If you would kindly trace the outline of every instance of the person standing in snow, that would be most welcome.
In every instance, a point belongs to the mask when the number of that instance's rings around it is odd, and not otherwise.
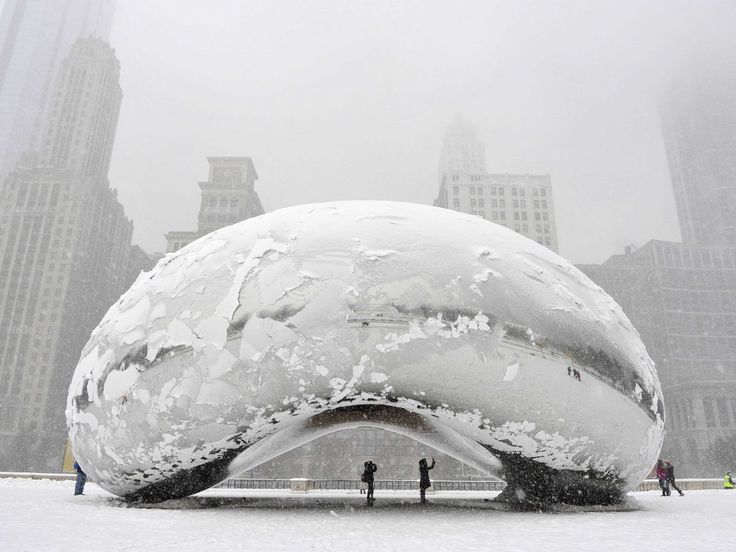
[[[419,484],[420,488],[420,502],[425,503],[427,502],[425,494],[427,488],[431,487],[431,481],[429,475],[429,471],[435,467],[435,460],[433,457],[431,465],[428,465],[426,458],[422,458],[419,462],[420,480]]]
[[[73,465],[73,466],[77,473],[76,479],[75,490],[74,495],[83,495],[83,492],[86,481],[86,475],[76,460]]]
[[[361,480],[367,484],[367,502],[372,503],[374,500],[373,492],[374,494],[374,474],[377,470],[377,465],[371,461],[365,461],[364,464],[364,470],[362,475]]]
[[[667,477],[667,473],[663,460],[659,459],[656,465],[656,475],[659,482],[660,487],[662,491],[662,496],[669,496],[670,494]]]
[[[665,463],[666,479],[667,479],[668,487],[674,488],[678,492],[680,496],[684,496],[684,494],[676,485],[674,473],[674,467],[668,459]],[[668,494],[671,492],[669,490]]]

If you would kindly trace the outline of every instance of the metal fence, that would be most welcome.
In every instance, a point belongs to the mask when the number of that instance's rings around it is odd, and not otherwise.
[[[500,491],[505,487],[505,483],[497,480],[470,481],[434,480],[431,487],[436,491]],[[233,478],[218,484],[216,488],[237,489],[291,489],[291,479],[265,479]],[[361,482],[356,479],[306,479],[306,485],[309,490],[357,490],[361,488]],[[376,480],[374,486],[375,490],[408,491],[418,489],[418,480]]]

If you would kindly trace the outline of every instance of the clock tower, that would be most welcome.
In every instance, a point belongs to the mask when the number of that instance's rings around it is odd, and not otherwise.
[[[260,199],[254,189],[255,181],[258,177],[251,158],[247,157],[208,157],[210,168],[207,182],[198,182],[201,190],[201,201],[198,219],[198,231],[170,232],[166,235],[167,243],[167,252],[175,251],[202,236],[218,229],[264,213]]]

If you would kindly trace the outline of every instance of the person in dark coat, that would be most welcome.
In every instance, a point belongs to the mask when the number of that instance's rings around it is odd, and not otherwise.
[[[423,503],[427,502],[425,494],[426,493],[426,489],[430,487],[431,483],[429,475],[429,471],[435,467],[435,460],[433,457],[431,465],[428,465],[426,458],[422,458],[419,462],[420,482],[419,480],[420,494],[420,502]]]
[[[369,503],[374,501],[374,474],[377,470],[377,465],[371,461],[365,461],[364,464],[364,471],[360,479],[367,484],[367,500]]]
[[[674,473],[674,467],[668,459],[665,463],[666,478],[668,483],[668,487],[674,488],[678,492],[680,496],[684,496],[684,494],[676,485]]]
[[[74,495],[83,495],[83,492],[86,481],[86,475],[76,460],[73,465],[73,466],[77,473]]]
[[[656,474],[660,487],[662,491],[662,496],[669,496],[670,494],[669,485],[668,485],[666,468],[663,461],[659,459],[656,465]]]

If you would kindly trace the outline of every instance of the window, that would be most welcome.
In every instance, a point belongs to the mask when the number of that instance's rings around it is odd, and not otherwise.
[[[471,207],[475,207],[477,206],[476,203],[477,203],[475,198],[471,198],[470,203]],[[474,191],[474,188],[473,189]]]
[[[498,195],[504,195],[505,191],[504,193],[504,189],[503,187],[499,187],[498,190]]]
[[[453,186],[453,194],[455,195],[459,195],[459,187],[457,186]]]
[[[522,209],[526,209],[526,201],[524,200],[520,200],[520,206]]]
[[[551,231],[550,230],[549,225],[544,225],[544,233],[547,234]]]
[[[547,208],[547,204],[546,200],[541,200],[541,206],[544,210],[545,209]]]
[[[521,215],[522,220],[525,221],[527,220],[527,214],[526,212],[522,212]]]
[[[479,212],[479,216],[484,217],[482,218],[486,218],[485,212],[484,210],[480,210]]]
[[[535,209],[539,209],[540,208],[540,204],[539,200],[534,200],[534,207]]]
[[[499,203],[500,208],[505,208],[505,200],[500,198]]]
[[[514,211],[513,216],[513,217],[515,221],[519,221],[520,220],[520,216],[518,211]]]
[[[545,211],[542,215],[542,219],[545,221],[549,220],[548,219],[548,213],[546,212]]]
[[[506,215],[505,211],[501,211],[500,214],[500,219],[502,220],[506,220]]]
[[[497,194],[497,190],[496,187],[491,187],[491,195],[495,195]]]
[[[470,193],[471,195],[475,195],[476,194],[476,190],[475,186],[471,186],[470,189]]]
[[[478,195],[483,195],[483,190],[485,189],[481,186],[478,186],[477,191]]]
[[[535,219],[536,221],[540,221],[541,217],[539,212],[535,212],[534,215],[535,215]]]
[[[215,208],[217,205],[217,198],[214,196],[210,196],[208,202],[210,208]]]
[[[498,213],[497,211],[493,211],[492,214],[492,220],[498,220]]]
[[[478,201],[478,206],[480,207],[484,207],[484,200],[483,198],[479,198]]]
[[[716,399],[716,401],[720,423],[720,427],[729,427],[731,424],[730,416],[728,410],[727,399],[724,397],[720,397]]]
[[[460,207],[460,203],[458,198],[454,198],[453,201],[453,207],[458,208]]]
[[[704,398],[702,402],[704,411],[706,427],[711,428],[716,427],[715,417],[715,413],[713,405],[713,402],[711,398]]]
[[[541,188],[540,190],[540,194],[543,198],[546,194],[546,190],[543,188]]]
[[[522,188],[520,189],[519,190],[519,195],[521,196],[525,196],[525,190],[526,189]]]
[[[497,208],[498,206],[498,200],[496,199],[492,199],[491,201],[491,205],[493,208]]]
[[[520,226],[519,224],[515,224],[514,229],[516,233],[520,232]]]
[[[517,189],[516,187],[512,187],[511,191],[513,196],[517,196]]]

